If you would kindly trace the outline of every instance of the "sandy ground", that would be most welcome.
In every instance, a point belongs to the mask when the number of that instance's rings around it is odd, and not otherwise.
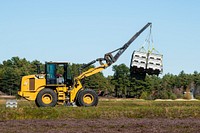
[[[190,132],[196,133],[200,132],[200,119],[188,119],[190,118],[184,119],[128,119],[122,118],[124,119],[108,119],[110,120],[102,119],[92,119],[80,120],[76,119],[64,120],[18,120],[0,121],[0,132],[3,133],[34,133],[38,132],[43,133],[43,132],[48,133],[84,133],[88,132],[107,133],[122,133],[120,132],[127,133],[144,133],[148,132],[155,133],[180,133],[178,132],[185,133],[192,133]]]

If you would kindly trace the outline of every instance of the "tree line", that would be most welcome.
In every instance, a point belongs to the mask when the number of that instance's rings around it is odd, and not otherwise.
[[[146,75],[145,79],[138,79],[130,75],[130,70],[124,63],[119,65],[113,65],[112,70],[113,68],[114,74],[111,76],[105,77],[102,72],[91,76],[84,79],[84,83],[83,84],[85,88],[94,89],[100,96],[111,97],[122,97],[126,98],[130,97],[135,98],[150,99],[148,100],[155,99],[166,99],[187,98],[191,98],[192,94],[194,94],[195,98],[199,98],[200,88],[199,89],[200,83],[200,74],[196,71],[192,74],[187,74],[182,70],[178,75],[174,75],[169,73],[164,75],[163,77],[159,77],[154,75]],[[17,92],[20,87],[20,82],[22,77],[26,75],[35,74],[37,73],[37,64],[44,66],[40,61],[36,60],[32,61],[27,61],[25,58],[13,57],[12,58],[4,61],[0,64],[0,91],[10,95],[17,95]],[[73,64],[69,66],[74,77],[78,76],[81,64]]]

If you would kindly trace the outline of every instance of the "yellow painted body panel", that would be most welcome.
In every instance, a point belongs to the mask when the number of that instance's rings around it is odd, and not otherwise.
[[[18,94],[28,100],[35,100],[39,91],[43,89],[45,87],[46,83],[45,75],[37,75],[39,76],[33,75],[30,75],[22,77],[21,83],[21,87],[19,92],[18,90]],[[30,80],[31,79],[33,80],[32,87],[31,89]]]
[[[48,86],[47,84],[46,86],[46,82],[45,75],[30,75],[22,77],[21,84],[21,88],[19,92],[18,90],[18,95],[22,96],[23,97],[28,100],[36,100],[37,94],[38,94],[40,90],[45,89],[43,88],[53,87],[58,95],[58,101],[64,101],[66,98],[65,94],[68,90],[68,86],[67,88],[66,85],[61,84],[57,85],[58,84]],[[30,80],[33,79],[34,82],[33,82],[31,86]],[[31,87],[32,85],[32,89]]]
[[[77,96],[78,91],[82,89],[82,85],[80,81],[80,80],[74,81],[76,82],[76,86],[75,84],[73,89],[69,91],[70,93],[70,103],[75,102],[76,94]]]

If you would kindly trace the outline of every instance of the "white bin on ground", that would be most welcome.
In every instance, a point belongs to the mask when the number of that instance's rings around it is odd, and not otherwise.
[[[17,100],[15,100],[11,99],[13,100],[8,100],[7,99],[6,104],[7,109],[8,107],[13,108],[17,108],[17,103],[18,105]]]

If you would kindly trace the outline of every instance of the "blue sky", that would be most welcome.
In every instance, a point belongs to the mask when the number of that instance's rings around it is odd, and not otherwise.
[[[164,74],[169,73],[178,74],[183,70],[187,73],[193,73],[195,70],[200,72],[199,49],[200,51],[200,4],[199,0],[141,0],[103,0],[99,1],[85,0],[86,1],[76,0],[72,1],[68,0],[0,0],[0,62],[9,59],[14,56],[18,56],[31,61],[36,59],[42,62],[49,61],[66,61],[74,63],[86,63],[99,57],[103,57],[104,54],[122,46],[125,43],[139,30],[148,22],[152,22],[153,25],[152,30],[155,48],[164,55]],[[146,29],[119,59],[115,64],[125,63],[128,67],[130,65],[131,55],[134,50],[138,50],[144,42],[149,31]],[[112,75],[112,66],[106,70],[103,71],[105,75]]]

